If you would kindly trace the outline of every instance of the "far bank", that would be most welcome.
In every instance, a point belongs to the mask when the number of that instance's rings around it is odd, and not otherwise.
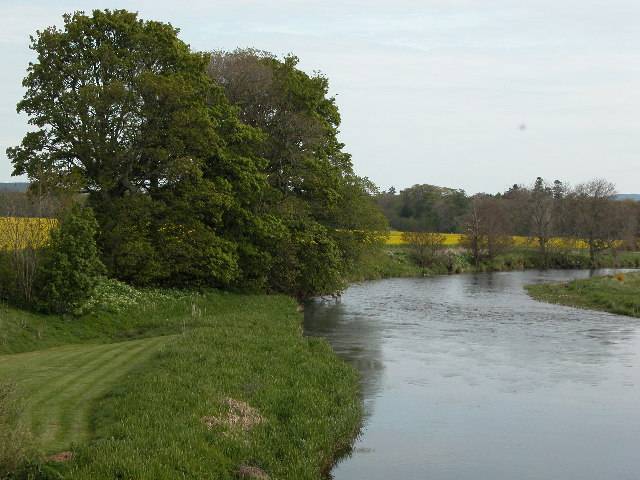
[[[536,300],[581,308],[606,311],[611,313],[636,317],[640,317],[640,273],[619,273],[609,276],[596,277],[563,283],[553,283],[530,285],[526,287],[529,294]]]
[[[447,274],[478,273],[535,269],[562,269],[619,268],[640,268],[640,252],[631,251],[607,252],[599,255],[595,267],[586,249],[550,253],[545,262],[541,261],[539,253],[533,248],[517,248],[497,255],[493,258],[485,258],[476,264],[470,254],[462,249],[448,249],[439,253],[420,265],[409,245],[387,245],[382,248],[365,254],[347,276],[348,282],[356,282],[397,277],[417,277]]]

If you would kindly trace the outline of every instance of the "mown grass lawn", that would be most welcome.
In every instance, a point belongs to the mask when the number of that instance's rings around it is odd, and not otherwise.
[[[42,460],[30,469],[35,478],[47,478],[52,468],[64,478],[83,479],[124,478],[149,479],[201,478],[234,479],[241,468],[256,468],[275,479],[322,479],[338,453],[348,447],[359,429],[362,413],[357,373],[338,358],[325,341],[302,337],[301,316],[294,301],[287,297],[210,292],[198,294],[149,294],[119,313],[95,313],[78,318],[40,317],[10,309],[2,318],[11,320],[15,345],[7,334],[0,346],[5,353],[0,359],[0,379],[13,380],[24,394],[22,420],[32,431],[43,455],[71,448],[73,460],[53,465]],[[227,421],[230,399],[251,407],[263,421],[245,430]]]
[[[529,294],[537,300],[577,307],[601,310],[617,314],[640,317],[640,273],[627,273],[612,276],[594,277],[589,279],[577,280],[566,283],[558,283],[531,285],[526,287]]]
[[[88,440],[90,432],[89,420],[92,403],[103,395],[134,367],[147,359],[172,337],[156,337],[148,339],[99,345],[77,345],[53,348],[33,352],[0,356],[0,382],[16,384],[21,400],[23,421],[44,453],[56,453]]]

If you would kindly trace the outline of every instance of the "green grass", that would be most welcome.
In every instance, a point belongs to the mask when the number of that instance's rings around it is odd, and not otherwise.
[[[526,287],[529,294],[534,298],[541,301],[571,306],[605,311],[618,314],[640,317],[640,273],[628,273],[615,276],[594,277],[589,279],[572,281],[567,283],[558,283],[531,285]]]
[[[406,245],[387,246],[380,250],[371,252],[361,260],[355,269],[348,276],[348,280],[352,282],[393,277],[416,277],[456,273],[508,271],[545,268],[538,252],[535,248],[518,247],[499,254],[494,259],[483,259],[477,267],[468,252],[461,250],[455,250],[442,255],[432,264],[423,269],[418,266],[412,257],[410,247]],[[553,269],[583,269],[592,268],[588,252],[583,250],[549,252],[546,268]],[[640,268],[640,252],[618,252],[614,255],[608,251],[599,255],[596,268]]]
[[[276,479],[321,479],[339,452],[346,450],[358,431],[362,414],[357,373],[337,358],[326,342],[302,337],[301,317],[293,300],[280,296],[248,295],[211,292],[200,294],[146,294],[138,303],[119,313],[96,313],[78,318],[44,317],[5,308],[2,316],[6,329],[0,362],[0,376],[15,381],[26,394],[22,421],[30,426],[44,453],[67,448],[73,442],[74,460],[63,464],[32,467],[31,474],[54,469],[65,478],[85,479],[118,478],[155,479],[194,478],[232,479],[241,465],[257,466]],[[223,414],[227,398],[245,401],[266,420],[248,432],[219,427],[209,430],[201,418]]]
[[[89,416],[91,403],[101,397],[131,368],[147,359],[172,337],[156,337],[148,339],[99,345],[77,345],[53,348],[34,352],[0,356],[0,382],[13,383],[19,387],[19,393],[22,399],[23,422],[45,453],[53,453],[68,449],[72,444],[86,441],[89,433]]]
[[[139,299],[119,311],[97,310],[79,317],[71,316],[43,315],[22,310],[3,304],[0,308],[0,354],[18,353],[70,344],[115,342],[178,333],[185,329],[207,325],[210,320],[193,309],[198,308],[199,296],[191,293],[150,290],[139,294]],[[219,294],[220,299],[217,307],[222,314],[232,311],[238,302],[229,295],[230,302],[225,301],[225,294]]]
[[[349,272],[347,280],[350,282],[356,282],[386,278],[409,277],[422,276],[422,270],[413,261],[410,257],[408,250],[405,246],[385,246],[385,247],[367,252],[359,261],[353,271]]]

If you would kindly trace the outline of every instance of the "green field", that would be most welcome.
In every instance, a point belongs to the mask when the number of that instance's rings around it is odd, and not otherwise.
[[[130,369],[146,360],[172,337],[155,337],[149,339],[98,345],[73,345],[20,354],[0,356],[0,381],[18,384],[22,403],[24,423],[45,453],[53,453],[68,449],[72,444],[86,441],[89,434],[89,416],[92,403],[106,393]]]
[[[537,300],[577,307],[600,310],[618,314],[640,317],[640,273],[628,273],[612,276],[596,277],[583,280],[577,280],[566,283],[558,283],[531,285],[526,287],[529,294]]]
[[[357,433],[362,413],[356,372],[337,358],[326,342],[302,337],[301,320],[294,301],[284,296],[245,295],[216,292],[189,294],[150,292],[120,312],[97,312],[77,318],[43,317],[4,307],[0,312],[4,327],[0,361],[0,382],[15,382],[22,411],[20,421],[34,437],[38,453],[28,470],[35,478],[48,478],[52,469],[64,478],[91,479],[110,478],[162,479],[189,478],[233,479],[242,467],[256,467],[277,479],[320,479]],[[225,419],[230,413],[229,402],[240,402],[264,420],[247,430],[222,422],[207,423],[206,419]],[[47,462],[47,455],[72,449],[73,460],[62,463]]]

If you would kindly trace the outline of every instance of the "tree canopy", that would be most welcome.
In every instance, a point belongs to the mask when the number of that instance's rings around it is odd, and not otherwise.
[[[375,247],[373,231],[385,228],[386,222],[371,200],[376,186],[354,173],[351,160],[337,136],[341,119],[334,99],[328,95],[328,80],[323,75],[309,75],[298,68],[296,56],[281,58],[255,50],[207,53],[195,52],[179,38],[179,31],[169,24],[139,19],[138,14],[120,10],[95,10],[90,14],[78,12],[64,16],[64,26],[38,31],[30,45],[37,55],[23,82],[27,91],[17,110],[27,113],[35,130],[26,134],[21,144],[7,150],[16,174],[27,174],[40,189],[86,194],[99,224],[98,242],[104,263],[111,275],[138,285],[201,286],[231,286],[272,289],[303,296],[340,289],[343,276],[364,250]]]

